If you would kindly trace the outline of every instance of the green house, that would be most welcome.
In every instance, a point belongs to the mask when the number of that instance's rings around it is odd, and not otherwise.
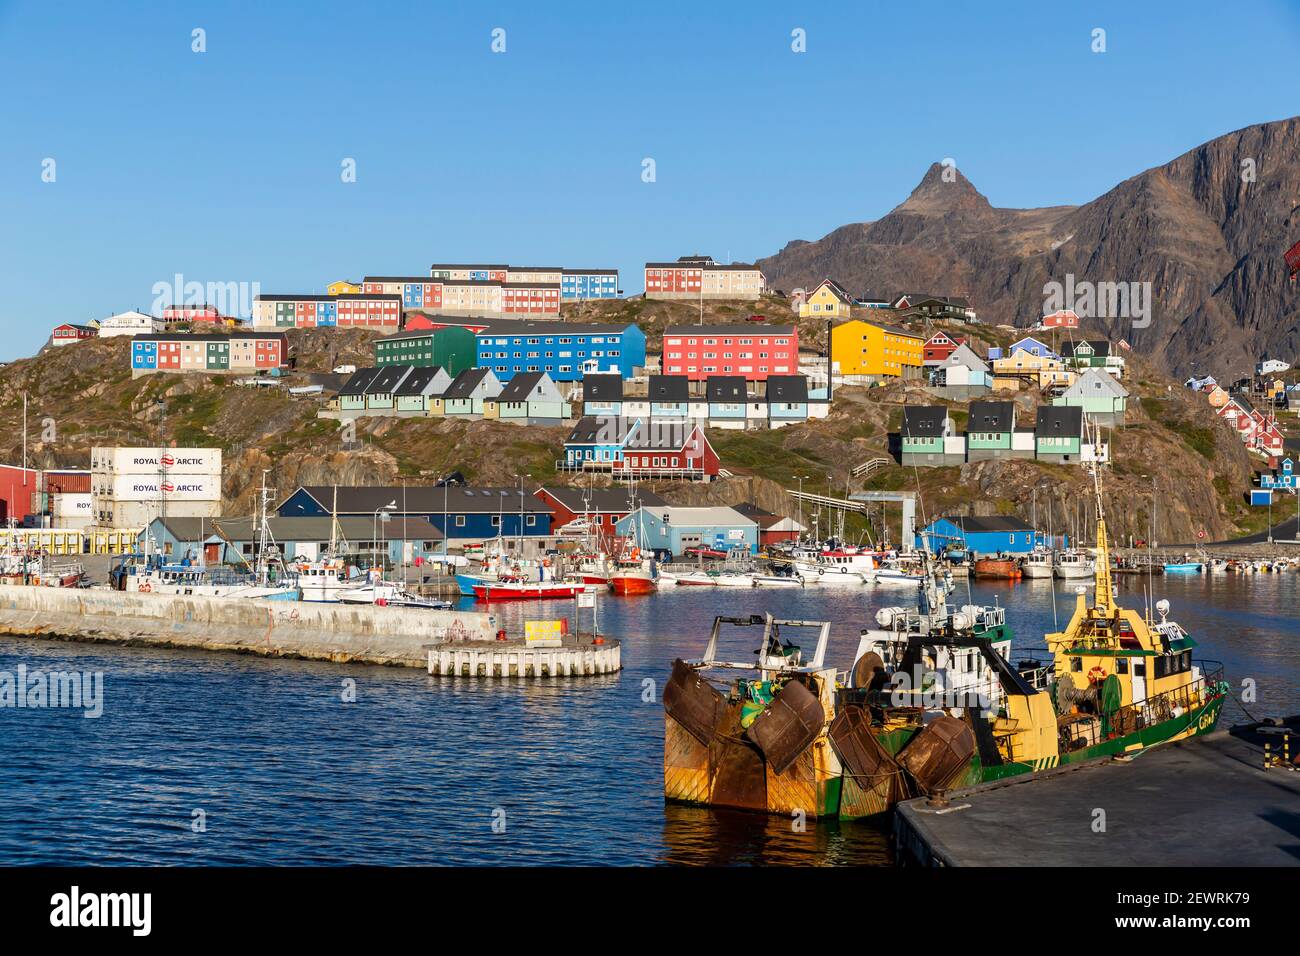
[[[1035,429],[1035,455],[1040,460],[1061,463],[1080,462],[1083,442],[1083,408],[1073,405],[1063,406],[1045,405],[1038,408]]]
[[[971,403],[967,425],[967,457],[971,461],[1010,456],[1013,448],[1013,435],[1015,427],[1015,403],[1006,401],[984,401]]]
[[[952,441],[955,430],[946,406],[904,406],[900,435],[900,462],[905,466],[936,466],[960,464],[964,461],[964,449],[960,440]]]
[[[206,367],[210,370],[229,370],[229,342],[210,342],[207,344]]]
[[[1126,412],[1128,392],[1112,373],[1098,368],[1089,368],[1078,377],[1074,384],[1053,401],[1054,406],[1078,406],[1092,420],[1101,425],[1112,426],[1123,424]]]
[[[476,365],[477,347],[475,334],[467,328],[456,327],[402,332],[375,340],[375,365],[410,365],[420,367],[440,367],[453,377]]]
[[[379,373],[380,369],[376,367],[357,369],[340,390],[338,394],[338,404],[340,409],[346,411],[357,411],[364,410],[366,406],[366,390]]]

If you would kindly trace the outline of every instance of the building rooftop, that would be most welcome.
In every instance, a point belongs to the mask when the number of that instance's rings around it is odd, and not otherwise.
[[[622,376],[618,374],[584,374],[583,379],[583,401],[615,401],[622,400],[624,393]]]

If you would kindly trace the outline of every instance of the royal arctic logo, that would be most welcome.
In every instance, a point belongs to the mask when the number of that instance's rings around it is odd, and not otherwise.
[[[174,467],[176,463],[176,459],[172,456],[168,455],[164,455],[161,460],[164,467]]]
[[[173,493],[176,489],[174,484],[170,482],[164,482],[161,486],[163,493]]]

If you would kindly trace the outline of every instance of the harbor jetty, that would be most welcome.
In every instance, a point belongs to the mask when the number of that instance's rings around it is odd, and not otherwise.
[[[0,585],[0,633],[85,642],[169,648],[188,648],[245,653],[274,657],[418,667],[427,666],[430,645],[497,644],[498,625],[495,616],[486,613],[257,599],[231,599],[65,588]]]
[[[621,650],[619,641],[590,635],[567,635],[552,646],[531,645],[521,641],[476,641],[434,644],[427,647],[427,667],[429,675],[444,676],[495,678],[518,677],[544,678],[604,675],[621,670]]]
[[[1152,748],[1131,757],[1078,765],[953,792],[941,800],[919,798],[899,804],[893,821],[899,862],[929,866],[1294,866],[1300,857],[1296,807],[1300,805],[1300,770],[1295,762],[1300,741],[1300,715],[1275,724],[1249,724]]]

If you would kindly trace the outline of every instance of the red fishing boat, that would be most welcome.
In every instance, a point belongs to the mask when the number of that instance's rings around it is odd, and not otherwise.
[[[481,581],[473,585],[475,600],[484,601],[562,599],[573,599],[578,594],[588,590],[594,590],[594,586],[585,584],[580,581],[527,581],[511,578],[505,578],[498,581]]]

